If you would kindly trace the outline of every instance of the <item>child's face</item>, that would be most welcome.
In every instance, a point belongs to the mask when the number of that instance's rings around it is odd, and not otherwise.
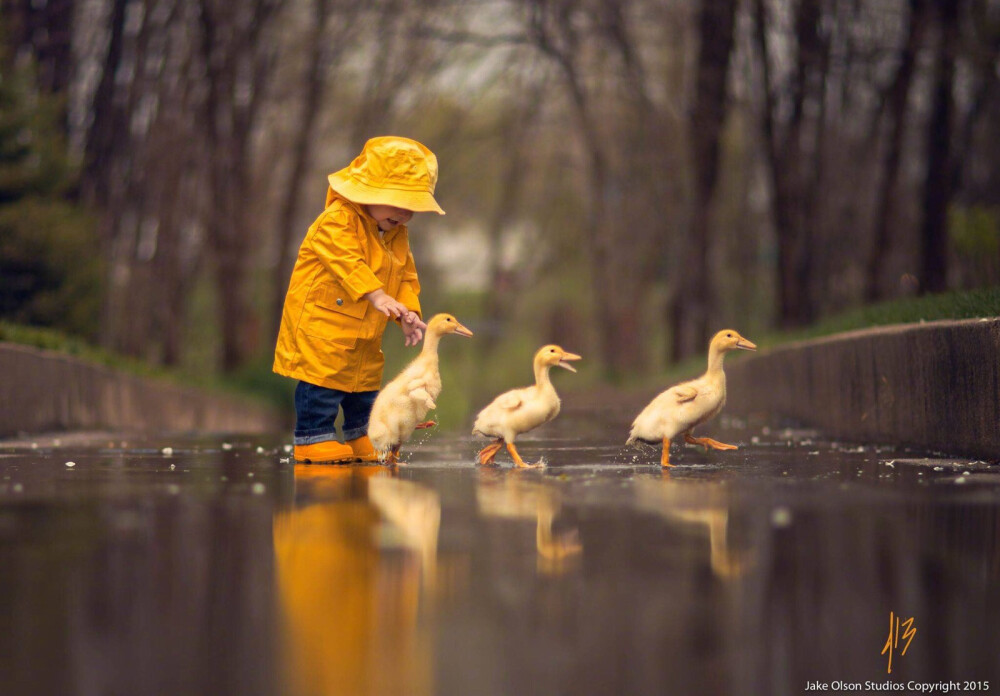
[[[368,205],[368,212],[376,221],[380,229],[384,231],[388,231],[393,229],[399,225],[407,223],[412,217],[414,213],[408,210],[386,205]]]

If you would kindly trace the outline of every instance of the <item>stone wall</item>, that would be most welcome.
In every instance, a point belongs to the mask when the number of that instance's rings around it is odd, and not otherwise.
[[[272,431],[281,426],[277,414],[255,402],[242,400],[234,396],[223,396],[154,379],[133,376],[57,353],[9,343],[0,343],[0,437],[56,431],[109,429],[124,431],[184,431],[254,433]]]
[[[837,437],[854,441],[912,445],[942,452],[994,460],[1000,459],[1000,318],[893,326],[846,333],[822,339],[790,344],[727,363],[728,414],[766,412],[787,416]]]

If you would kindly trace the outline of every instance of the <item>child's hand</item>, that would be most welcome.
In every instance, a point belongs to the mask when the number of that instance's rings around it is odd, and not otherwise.
[[[426,325],[415,312],[407,311],[401,319],[400,324],[405,337],[405,345],[409,347],[417,344],[423,338],[423,332],[426,328]]]
[[[369,301],[376,309],[390,318],[399,318],[405,316],[409,311],[403,304],[386,293],[382,289],[378,289],[362,296]]]

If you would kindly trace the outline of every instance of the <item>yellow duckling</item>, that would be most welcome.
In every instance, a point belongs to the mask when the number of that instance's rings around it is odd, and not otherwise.
[[[440,394],[442,387],[439,369],[438,345],[442,335],[451,334],[470,337],[474,334],[450,314],[437,314],[429,322],[426,331],[423,348],[417,357],[381,390],[373,405],[369,421],[368,434],[373,446],[383,461],[397,463],[399,450],[402,443],[408,440],[414,430],[435,425],[433,421],[421,422],[429,410],[436,407],[435,401]]]
[[[567,361],[580,360],[581,356],[567,352],[557,345],[546,345],[537,352],[534,358],[535,385],[505,392],[499,396],[479,413],[474,424],[473,433],[497,439],[478,453],[478,460],[481,465],[492,464],[498,452],[505,443],[517,467],[541,466],[541,462],[530,466],[524,462],[515,448],[514,441],[516,437],[554,419],[560,410],[560,400],[549,378],[550,367],[557,366],[577,372]]]
[[[661,466],[667,467],[671,466],[669,459],[670,440],[682,432],[687,443],[700,445],[717,450],[734,450],[736,446],[718,442],[710,438],[694,438],[690,431],[696,426],[716,416],[724,406],[726,399],[726,381],[723,365],[725,354],[735,349],[756,350],[756,345],[733,330],[723,330],[714,335],[709,347],[707,371],[699,378],[673,386],[660,394],[636,417],[626,444],[631,445],[639,440],[654,443],[662,441]]]

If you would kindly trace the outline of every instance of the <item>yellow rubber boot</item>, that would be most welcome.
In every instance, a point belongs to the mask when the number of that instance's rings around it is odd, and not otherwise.
[[[346,444],[351,448],[354,458],[363,462],[373,462],[378,460],[378,456],[373,447],[372,443],[367,435],[362,436],[352,440],[348,440]]]
[[[294,450],[295,461],[302,463],[319,463],[330,462],[337,463],[354,461],[355,457],[353,449],[348,445],[333,440],[303,445],[295,445]]]

